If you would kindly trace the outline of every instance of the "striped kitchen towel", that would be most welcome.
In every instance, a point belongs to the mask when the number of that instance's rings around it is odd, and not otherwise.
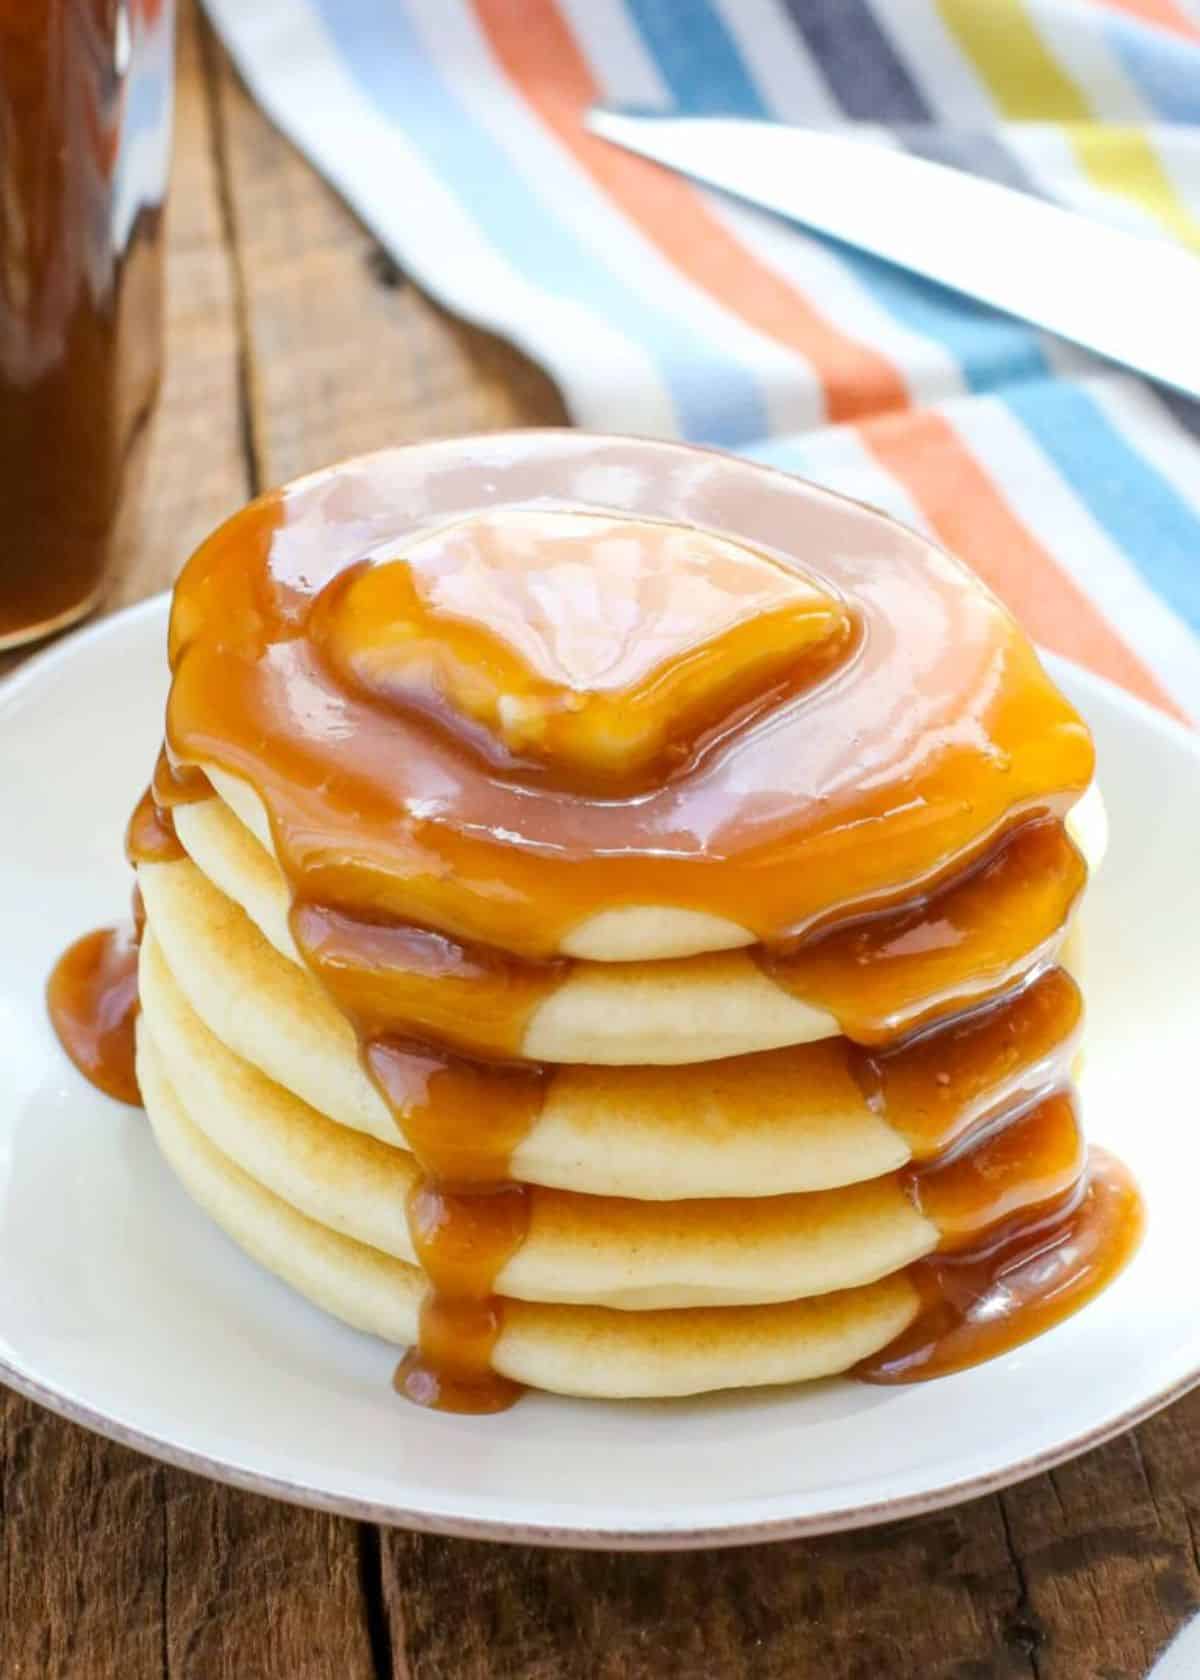
[[[580,425],[704,441],[760,456],[883,507],[954,547],[1008,600],[1037,638],[1178,715],[1200,721],[1200,407],[933,284],[684,182],[585,134],[580,115],[596,99],[783,118],[812,126],[853,125],[882,146],[903,147],[1200,251],[1200,0],[253,0],[205,0],[249,86],[281,127],[345,195],[403,267],[449,307],[518,343],[554,375]],[[1116,306],[1152,310],[1154,298],[1124,297]]]

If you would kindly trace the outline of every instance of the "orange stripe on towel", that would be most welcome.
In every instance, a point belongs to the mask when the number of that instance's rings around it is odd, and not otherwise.
[[[823,386],[828,417],[835,422],[909,405],[908,390],[900,373],[885,356],[845,334],[816,311],[805,295],[764,264],[715,217],[689,183],[652,163],[623,152],[586,132],[581,114],[603,94],[553,0],[471,0],[498,63],[537,116],[591,178],[674,267],[745,323],[804,357]]]
[[[1069,574],[1064,571],[1025,525],[943,415],[923,410],[903,415],[881,416],[857,427],[869,452],[904,486],[944,545],[965,560],[1009,606],[1033,637],[1044,646],[1073,659],[1177,717],[1185,715]]]
[[[1155,25],[1193,42],[1200,42],[1200,27],[1188,17],[1170,0],[1098,0],[1098,2],[1138,20]]]

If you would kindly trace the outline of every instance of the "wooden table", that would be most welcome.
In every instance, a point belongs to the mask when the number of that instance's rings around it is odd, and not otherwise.
[[[286,1507],[193,1478],[110,1444],[0,1390],[0,1675],[5,1680],[310,1680],[371,1680],[559,1680],[752,1676],[756,1680],[935,1680],[1137,1680],[1177,1626],[1200,1607],[1200,1391],[1104,1449],[1016,1489],[926,1519],[827,1540],[666,1557],[559,1553],[420,1537]],[[205,531],[254,491],[342,456],[405,438],[564,419],[561,401],[548,379],[506,346],[447,318],[411,286],[351,215],[250,104],[210,32],[186,9],[182,22],[177,147],[170,226],[168,374],[150,445],[141,519],[125,545],[114,607],[165,586]]]

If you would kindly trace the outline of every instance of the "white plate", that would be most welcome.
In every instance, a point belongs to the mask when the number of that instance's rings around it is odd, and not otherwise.
[[[1063,665],[1058,673],[1096,729],[1113,832],[1111,852],[1092,894],[1089,922],[1090,1049],[1084,1103],[1090,1135],[1115,1148],[1137,1171],[1149,1205],[1149,1236],[1133,1265],[1106,1295],[1064,1326],[1001,1360],[932,1384],[880,1389],[847,1382],[686,1402],[611,1405],[531,1396],[502,1417],[468,1418],[419,1412],[391,1393],[392,1349],[338,1325],[257,1268],[195,1210],[160,1162],[142,1116],[93,1092],[65,1061],[43,1016],[43,981],[60,949],[78,933],[124,913],[130,888],[120,849],[125,820],[152,764],[162,725],[165,601],[160,598],[65,640],[0,688],[0,928],[0,1064],[6,1101],[0,1119],[0,1374],[15,1387],[81,1423],[188,1468],[283,1498],[433,1531],[589,1546],[682,1547],[819,1532],[922,1512],[1032,1474],[1123,1429],[1200,1380],[1200,1323],[1194,1283],[1200,1130],[1195,1124],[1195,1056],[1200,1037],[1200,742],[1107,684]]]

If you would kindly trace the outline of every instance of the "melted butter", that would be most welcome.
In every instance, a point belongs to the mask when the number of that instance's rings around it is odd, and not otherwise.
[[[548,767],[585,785],[625,785],[651,772],[661,777],[687,759],[698,738],[781,685],[793,692],[832,667],[852,639],[853,619],[843,603],[779,562],[703,531],[623,518],[566,512],[504,510],[464,520],[416,541],[398,558],[364,562],[330,581],[315,602],[308,632],[342,679],[362,694],[395,708],[429,714],[465,736],[501,767]]]
[[[1061,820],[1093,772],[1089,736],[1004,611],[918,536],[781,475],[667,446],[549,434],[391,452],[318,475],[251,505],[202,546],[179,580],[172,616],[168,747],[129,831],[134,858],[178,856],[170,809],[210,791],[200,767],[211,763],[248,781],[263,801],[292,898],[291,928],[304,958],[357,1030],[363,1059],[423,1170],[406,1212],[428,1287],[417,1347],[396,1373],[404,1394],[454,1410],[496,1410],[517,1392],[490,1367],[504,1314],[494,1283],[528,1231],[529,1191],[511,1182],[511,1154],[539,1116],[553,1072],[519,1062],[529,1016],[570,969],[556,954],[566,933],[596,912],[634,904],[698,909],[753,929],[770,976],[842,1021],[845,1057],[870,1101],[908,1141],[916,1163],[899,1181],[943,1232],[942,1252],[913,1269],[925,1305],[914,1327],[861,1371],[873,1381],[926,1375],[986,1357],[1046,1327],[1104,1285],[1137,1240],[1137,1193],[1105,1159],[1088,1172],[1066,1080],[1080,1025],[1078,992],[1051,963],[1085,876]]]

